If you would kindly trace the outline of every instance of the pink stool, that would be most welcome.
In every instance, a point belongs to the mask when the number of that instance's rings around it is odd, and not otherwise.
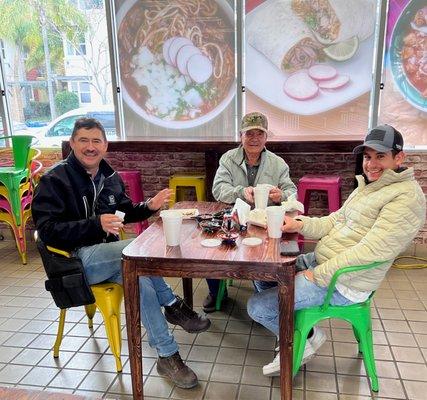
[[[334,175],[305,175],[298,181],[298,200],[304,204],[304,214],[308,216],[308,212],[310,196],[310,191],[326,191],[328,195],[328,202],[329,212],[337,211],[341,206],[341,177]]]
[[[117,171],[124,183],[126,188],[126,191],[130,198],[134,203],[143,202],[144,198],[141,181],[141,175],[140,171],[122,170],[124,171]],[[138,235],[144,231],[148,226],[148,221],[147,220],[136,223],[136,232]]]

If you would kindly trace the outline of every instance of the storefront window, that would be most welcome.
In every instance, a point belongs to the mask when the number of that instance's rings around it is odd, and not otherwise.
[[[2,70],[7,100],[7,106],[11,122],[13,134],[28,133],[36,135],[40,146],[60,146],[63,139],[69,138],[65,134],[65,130],[55,130],[65,135],[56,134],[53,139],[48,135],[60,120],[84,105],[89,113],[107,109],[114,114],[106,14],[103,1],[95,0],[69,0],[66,5],[58,8],[56,0],[14,0],[9,6],[1,9],[3,20],[11,21],[9,25],[0,27],[0,47],[2,58]]]

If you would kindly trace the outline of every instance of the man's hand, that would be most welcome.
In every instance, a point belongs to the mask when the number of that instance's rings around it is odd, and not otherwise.
[[[148,208],[152,211],[158,210],[159,209],[164,205],[168,203],[173,193],[173,190],[167,188],[160,191],[152,198],[148,204]]]
[[[312,270],[310,269],[308,269],[302,272],[307,280],[313,282],[314,282],[314,275]]]
[[[251,186],[244,188],[243,194],[245,199],[249,202],[252,203],[254,203],[254,188]]]
[[[285,215],[284,222],[284,223],[281,228],[283,232],[292,233],[296,232],[300,232],[303,226],[303,222],[292,218]]]
[[[269,199],[274,203],[281,203],[282,197],[282,190],[277,187],[272,187],[274,188],[270,189],[269,195]]]
[[[122,219],[117,216],[113,214],[103,214],[100,216],[100,220],[102,228],[105,232],[110,233],[115,235],[119,234],[119,230],[123,227]]]

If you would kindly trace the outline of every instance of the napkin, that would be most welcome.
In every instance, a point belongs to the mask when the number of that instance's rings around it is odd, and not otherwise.
[[[239,221],[240,225],[246,225],[247,223],[248,218],[251,206],[247,203],[239,198],[237,198],[235,204],[233,208],[233,212],[237,210],[237,214]]]
[[[296,199],[296,194],[292,194],[288,199],[288,200],[282,202],[281,205],[284,208],[285,212],[296,211],[300,211],[298,212],[304,213],[304,205]]]
[[[264,209],[254,209],[250,211],[247,222],[249,224],[259,226],[265,229],[267,227],[266,210]]]

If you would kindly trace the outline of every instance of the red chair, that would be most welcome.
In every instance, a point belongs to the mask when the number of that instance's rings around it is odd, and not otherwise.
[[[126,187],[126,191],[128,195],[134,203],[138,203],[144,201],[144,196],[142,188],[141,179],[141,175],[140,171],[122,170],[124,171],[118,171],[118,173],[122,179]],[[144,231],[148,226],[148,221],[146,220],[141,222],[136,223],[136,232],[138,235]]]
[[[308,215],[310,196],[311,191],[326,191],[328,196],[328,202],[329,212],[337,211],[341,206],[341,177],[334,175],[305,175],[298,181],[298,200],[304,204],[304,214]]]

